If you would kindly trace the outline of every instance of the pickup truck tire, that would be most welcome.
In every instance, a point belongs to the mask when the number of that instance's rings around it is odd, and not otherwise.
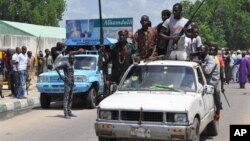
[[[42,108],[44,109],[48,109],[50,106],[51,99],[49,95],[45,93],[41,93],[40,96],[40,103]]]
[[[215,120],[211,121],[207,126],[207,136],[217,136],[218,134],[218,132],[219,128],[218,130],[219,125],[218,127],[219,122]]]
[[[93,87],[89,90],[86,100],[86,104],[87,108],[92,109],[96,107],[96,102],[97,92],[95,88]]]
[[[200,136],[199,132],[200,124],[198,118],[195,118],[193,123],[194,127],[194,133],[192,141],[200,141]]]

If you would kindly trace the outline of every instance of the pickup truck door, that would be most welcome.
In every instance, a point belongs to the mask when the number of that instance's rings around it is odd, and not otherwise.
[[[210,100],[212,96],[211,94],[206,94],[203,92],[204,88],[205,83],[206,85],[206,80],[204,75],[200,67],[198,67],[196,68],[198,79],[198,83],[202,85],[201,89],[197,91],[201,94],[202,98],[203,107],[204,111],[201,113],[204,113],[203,117],[204,116],[208,114],[211,107],[211,103],[210,101],[212,100]]]

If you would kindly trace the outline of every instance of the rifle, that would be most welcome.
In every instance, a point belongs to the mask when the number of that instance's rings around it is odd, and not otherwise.
[[[65,84],[65,77],[62,76],[58,68],[55,68],[55,69],[59,76],[62,81],[64,81]]]
[[[162,60],[165,58],[165,55],[158,55],[160,56],[155,56],[144,59],[144,62],[149,61]]]
[[[182,36],[184,34],[185,30],[185,28],[187,28],[191,23],[194,17],[198,11],[205,1],[206,0],[203,0],[198,7],[191,17],[185,25],[184,27],[179,34],[179,36]]]
[[[229,107],[230,107],[230,104],[225,93],[225,92],[222,91],[222,93]]]

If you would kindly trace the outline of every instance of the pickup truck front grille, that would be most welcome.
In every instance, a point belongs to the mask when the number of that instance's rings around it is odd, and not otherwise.
[[[130,121],[139,121],[141,116],[141,121],[152,122],[163,122],[163,113],[161,112],[144,112],[140,113],[140,111],[121,111],[121,120]]]

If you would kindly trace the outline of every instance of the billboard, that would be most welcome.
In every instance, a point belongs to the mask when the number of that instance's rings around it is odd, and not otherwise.
[[[100,26],[99,19],[83,19],[81,20],[67,20],[66,23],[66,38],[68,39],[87,38],[100,38]],[[131,35],[132,33],[133,35],[133,18],[110,18],[106,19],[103,19],[103,25],[104,37],[114,38],[117,39],[118,35],[118,31],[122,29],[127,29]]]

